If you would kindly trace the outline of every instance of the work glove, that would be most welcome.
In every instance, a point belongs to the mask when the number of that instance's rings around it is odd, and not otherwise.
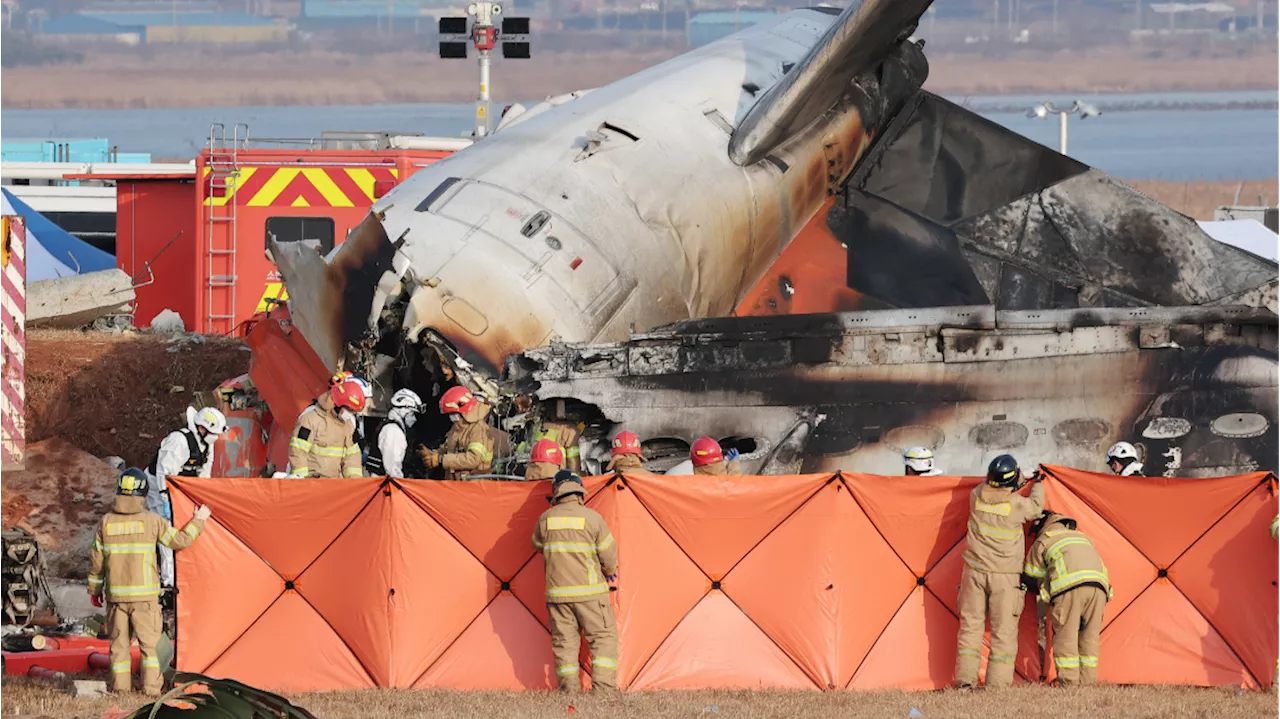
[[[725,454],[725,461],[732,461],[738,459],[740,455],[739,450],[735,448],[730,448]]]
[[[428,469],[434,469],[440,465],[440,457],[438,453],[422,445],[417,452]]]
[[[202,504],[194,511],[194,518],[200,520],[207,520],[211,515],[211,511],[207,506]]]
[[[99,608],[103,607],[103,601],[101,596],[97,595],[91,595],[90,599],[92,606]]]
[[[1042,481],[1044,480],[1044,475],[1038,467],[1031,475],[1028,481],[1032,483]]]

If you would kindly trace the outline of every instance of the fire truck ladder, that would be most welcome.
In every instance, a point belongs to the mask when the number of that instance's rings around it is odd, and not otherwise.
[[[206,280],[206,331],[228,333],[235,329],[236,306],[237,200],[235,193],[240,174],[238,151],[248,140],[248,125],[240,123],[234,124],[229,138],[224,123],[215,123],[210,126],[207,185]],[[226,288],[222,295],[226,300],[216,306],[217,288]],[[225,202],[219,203],[218,198],[225,198]]]

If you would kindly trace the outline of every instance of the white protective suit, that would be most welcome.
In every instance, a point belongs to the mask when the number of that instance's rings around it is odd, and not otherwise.
[[[1141,473],[1143,469],[1143,464],[1139,462],[1131,462],[1120,472],[1120,476],[1130,476]]]
[[[172,522],[172,512],[165,477],[178,475],[191,456],[187,438],[179,431],[173,431],[162,440],[158,451],[155,474],[148,473],[148,488],[145,503],[146,509]],[[207,454],[207,458],[197,476],[207,478],[211,476],[213,457],[212,447],[208,437],[202,437],[195,423],[196,409],[187,407],[187,428],[194,433],[196,440]],[[162,587],[174,587],[173,549],[158,544],[158,556]]]
[[[404,478],[403,467],[408,448],[407,437],[400,424],[409,429],[416,423],[417,413],[412,408],[396,407],[388,412],[388,419],[380,428],[377,440],[385,474],[390,477]]]

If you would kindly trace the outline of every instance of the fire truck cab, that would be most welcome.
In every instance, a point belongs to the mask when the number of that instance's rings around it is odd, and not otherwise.
[[[230,131],[218,124],[210,132],[209,145],[198,155],[193,172],[138,175],[95,175],[95,179],[113,179],[117,187],[117,266],[133,277],[136,288],[135,325],[144,327],[165,308],[177,312],[190,332],[244,335],[246,322],[286,298],[282,282],[267,250],[269,236],[279,242],[302,242],[327,255],[364,218],[373,202],[411,174],[469,145],[472,140],[383,133],[327,133],[320,138],[294,139],[268,138],[250,139],[247,127],[239,124]]]

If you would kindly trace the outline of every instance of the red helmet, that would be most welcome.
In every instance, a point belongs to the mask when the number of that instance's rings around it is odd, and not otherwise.
[[[353,379],[347,379],[331,388],[330,393],[335,406],[348,409],[356,413],[362,412],[366,406],[367,398],[362,386]]]
[[[534,444],[532,450],[530,460],[532,462],[537,462],[550,463],[562,467],[564,463],[564,452],[560,445],[553,440],[549,439],[541,439]]]
[[[616,456],[620,455],[629,454],[641,455],[642,451],[640,441],[637,435],[629,431],[624,431],[616,435],[612,443],[612,455]]]
[[[717,462],[723,461],[723,455],[722,450],[719,444],[715,439],[708,437],[701,437],[692,444],[690,456],[693,464],[696,467],[708,465]]]
[[[456,386],[447,390],[440,399],[440,411],[444,414],[464,414],[477,404],[478,400],[466,387]]]
[[[330,387],[335,387],[341,384],[345,381],[354,377],[353,373],[343,370],[345,371],[339,371],[330,377],[328,382]]]

